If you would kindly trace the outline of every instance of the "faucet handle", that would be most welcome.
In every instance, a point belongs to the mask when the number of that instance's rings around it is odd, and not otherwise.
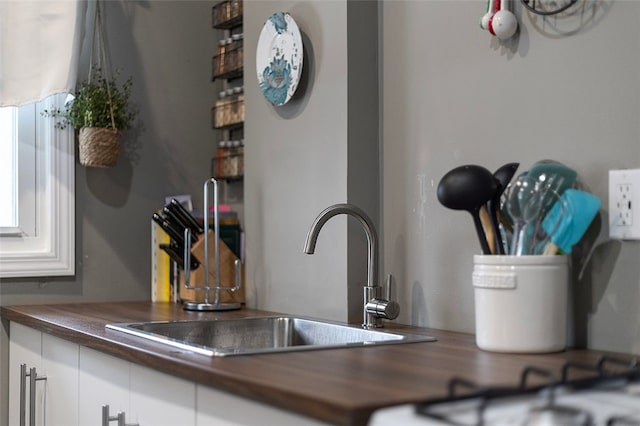
[[[371,314],[378,318],[383,318],[392,320],[398,317],[400,310],[399,304],[395,301],[391,301],[379,299],[371,299],[366,305],[366,309],[367,313]]]
[[[393,278],[392,274],[388,274],[387,276],[386,283],[386,299],[390,301],[392,298],[392,290],[394,286],[393,283]]]
[[[365,307],[367,313],[371,314],[378,318],[383,318],[392,320],[398,317],[400,310],[399,304],[395,301],[391,300],[392,286],[392,276],[390,273],[387,277],[386,286],[386,299],[374,298],[368,301]]]

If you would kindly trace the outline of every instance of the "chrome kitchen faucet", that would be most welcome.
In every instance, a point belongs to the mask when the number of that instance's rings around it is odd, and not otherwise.
[[[381,287],[378,283],[378,269],[379,259],[378,236],[374,224],[366,213],[358,207],[347,203],[332,205],[321,212],[313,223],[307,235],[303,251],[308,254],[314,254],[319,232],[327,221],[334,216],[341,214],[349,215],[357,219],[362,226],[367,236],[368,252],[367,283],[364,287],[363,298],[363,328],[369,328],[383,327],[382,318],[389,319],[396,319],[400,309],[398,303],[390,300],[391,286],[391,276],[389,275],[387,283],[387,299],[380,299]]]

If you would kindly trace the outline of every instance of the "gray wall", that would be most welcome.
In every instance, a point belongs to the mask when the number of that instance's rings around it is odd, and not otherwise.
[[[347,201],[347,133],[348,129],[347,80],[347,47],[345,42],[347,33],[346,1],[316,2],[281,2],[245,1],[245,52],[255,52],[260,31],[267,18],[276,11],[290,11],[305,36],[304,80],[297,98],[280,108],[275,108],[266,101],[255,84],[250,84],[255,68],[255,55],[245,54],[245,96],[247,111],[245,127],[245,157],[246,165],[245,188],[245,226],[247,238],[247,279],[251,283],[250,300],[257,306],[278,311],[310,314],[346,320],[347,288],[344,284],[347,277],[347,245],[346,240],[347,220],[335,217],[321,234],[315,255],[309,256],[301,253],[306,233],[316,215],[325,207],[333,203]],[[327,269],[325,261],[334,266]]]
[[[492,170],[507,162],[518,161],[524,171],[535,161],[551,157],[576,169],[584,185],[603,200],[602,228],[590,262],[583,266],[582,253],[574,255],[573,310],[572,335],[576,344],[601,349],[640,353],[640,246],[635,242],[608,241],[608,169],[639,167],[640,65],[640,3],[629,1],[579,1],[576,15],[544,19],[524,13],[518,1],[514,8],[520,24],[520,36],[502,44],[477,27],[478,19],[483,13],[484,3],[463,1],[432,1],[424,2],[383,2],[383,69],[384,213],[385,265],[401,277],[402,322],[463,331],[474,332],[473,292],[470,282],[473,254],[479,252],[469,214],[444,209],[436,200],[436,186],[442,176],[452,167],[470,163],[481,164]]]
[[[638,2],[580,1],[574,14],[544,19],[524,12],[519,2],[513,4],[521,27],[518,37],[501,43],[477,26],[486,4],[480,1],[436,1],[385,1],[381,3],[380,56],[382,180],[382,232],[384,244],[384,271],[395,273],[402,310],[399,322],[469,332],[474,332],[473,291],[470,282],[473,254],[479,251],[469,215],[440,207],[435,195],[437,183],[450,168],[474,162],[492,170],[507,162],[519,161],[523,171],[538,160],[551,158],[576,168],[585,187],[603,199],[599,235],[589,261],[585,252],[574,255],[570,336],[573,344],[592,348],[640,352],[640,288],[639,244],[607,240],[607,170],[638,167],[640,130],[637,124],[640,113]],[[348,198],[349,175],[367,170],[347,156],[355,135],[344,129],[354,122],[345,109],[351,98],[353,63],[345,59],[358,50],[345,41],[356,26],[369,24],[371,20],[345,20],[345,2],[250,2],[246,3],[247,52],[254,50],[261,23],[274,10],[290,11],[309,38],[314,74],[313,82],[295,106],[275,109],[266,104],[255,87],[247,83],[247,174],[246,184],[249,275],[258,307],[343,319],[347,283],[359,285],[366,279],[346,274],[352,261],[365,262],[348,249],[346,219],[325,227],[314,256],[306,257],[299,250],[309,225],[320,209]],[[253,70],[254,62],[248,53],[246,67]],[[370,180],[370,190],[376,190],[376,180]],[[362,80],[370,77],[360,69]]]
[[[137,127],[126,132],[118,165],[112,169],[76,168],[76,276],[33,280],[3,279],[0,288],[0,303],[4,305],[14,304],[114,300],[142,300],[150,298],[150,229],[151,213],[164,205],[165,195],[191,193],[194,198],[194,204],[201,207],[202,184],[210,172],[210,159],[215,146],[214,131],[211,127],[210,109],[217,93],[211,79],[211,59],[217,39],[210,19],[212,3],[198,1],[163,1],[151,2],[109,1],[104,3],[108,49],[111,55],[112,68],[122,68],[122,79],[133,76],[133,101],[141,108]],[[88,52],[85,48],[83,70],[87,70]]]
[[[113,68],[122,68],[122,77],[133,77],[133,100],[141,107],[138,127],[127,132],[118,166],[110,170],[92,169],[76,166],[76,276],[30,280],[2,279],[0,286],[0,305],[42,303],[79,302],[111,300],[146,300],[150,298],[150,222],[152,212],[163,206],[165,195],[191,193],[196,206],[202,206],[202,184],[210,172],[210,159],[215,147],[215,134],[211,127],[210,109],[217,93],[211,79],[211,60],[218,37],[211,25],[211,2],[197,1],[103,1],[108,44]],[[8,346],[4,329],[0,328],[0,383],[6,384]],[[1,386],[0,394],[0,424],[3,424],[6,402],[6,386]],[[86,54],[84,70],[89,62]]]
[[[607,241],[607,170],[639,167],[640,65],[640,2],[580,0],[580,13],[572,17],[543,19],[524,13],[518,1],[514,8],[521,25],[518,38],[502,44],[477,27],[486,3],[478,1],[385,1],[380,4],[379,86],[365,68],[372,54],[353,42],[371,31],[374,14],[367,8],[368,19],[357,19],[352,1],[255,1],[245,2],[246,90],[246,221],[250,305],[263,308],[340,319],[347,318],[347,282],[364,283],[364,252],[351,243],[361,235],[350,219],[334,218],[324,227],[314,256],[301,254],[308,226],[323,208],[337,202],[356,201],[376,219],[384,244],[384,271],[396,274],[403,323],[466,331],[474,330],[471,255],[479,251],[468,215],[446,210],[436,202],[435,187],[445,171],[464,163],[477,163],[493,169],[508,161],[520,161],[523,170],[539,159],[553,158],[576,168],[586,186],[605,201],[600,238],[581,279],[574,279],[575,342],[594,348],[640,352],[640,246],[634,242]],[[216,91],[210,80],[210,61],[216,37],[210,25],[211,1],[110,1],[105,3],[112,62],[134,78],[134,97],[141,107],[141,126],[126,136],[130,140],[118,166],[111,170],[77,169],[77,276],[37,280],[3,280],[0,286],[0,304],[149,299],[149,217],[167,194],[192,193],[198,206],[203,177],[208,176],[213,140],[209,112]],[[279,9],[291,12],[305,35],[307,85],[292,103],[278,109],[267,104],[254,84],[255,48],[264,19]],[[357,165],[367,146],[383,152],[381,179],[369,159]],[[379,147],[371,133],[357,137],[367,124],[381,132]],[[379,95],[381,119],[376,123],[371,109]],[[1,358],[5,360],[6,340],[0,343]]]
[[[263,23],[276,11],[289,11],[302,31],[305,51],[303,76],[296,96],[286,105],[276,108],[265,100],[255,83],[255,54],[245,54],[245,89],[247,108],[245,128],[246,144],[245,215],[247,242],[247,277],[250,284],[250,303],[261,308],[342,320],[358,321],[362,319],[362,286],[366,278],[366,242],[362,228],[356,221],[345,216],[332,218],[322,230],[313,256],[303,254],[302,247],[311,223],[324,208],[336,203],[350,202],[366,210],[374,222],[379,223],[379,193],[380,169],[378,131],[377,36],[377,4],[370,2],[327,1],[323,2],[245,1],[245,51],[254,53]],[[348,288],[346,282],[360,283]]]

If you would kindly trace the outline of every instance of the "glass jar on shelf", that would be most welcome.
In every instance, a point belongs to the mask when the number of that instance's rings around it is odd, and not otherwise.
[[[240,125],[244,122],[245,112],[243,89],[230,88],[219,93],[219,100],[215,102],[212,112],[213,127],[218,129]]]
[[[218,78],[223,75],[225,71],[226,53],[227,39],[221,39],[218,43],[217,52],[212,59],[212,80]]]
[[[239,77],[243,74],[243,34],[235,34],[225,39],[219,41],[217,54],[212,58],[213,74],[212,80],[222,78],[227,79],[231,79]]]
[[[235,140],[231,141],[219,141],[217,149],[214,164],[214,177],[222,179],[237,179],[242,177],[244,172],[243,157],[243,143],[239,140]]]
[[[244,160],[243,156],[244,152],[244,145],[242,140],[233,140],[230,144],[229,149],[230,167],[233,173],[233,177],[239,177],[243,176],[244,172]]]
[[[212,24],[214,28],[225,29],[229,29],[242,23],[243,8],[243,4],[242,0],[226,0],[220,2],[213,6],[212,11]]]
[[[229,39],[227,39],[227,53],[228,51],[226,71],[230,74],[234,76],[242,74],[244,65],[243,60],[243,33],[231,35],[231,41],[229,44]]]

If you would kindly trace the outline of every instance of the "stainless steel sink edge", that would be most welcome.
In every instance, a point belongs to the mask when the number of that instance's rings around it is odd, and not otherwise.
[[[106,324],[105,328],[114,331],[121,332],[148,340],[168,345],[182,350],[186,352],[191,352],[209,356],[216,356],[216,352],[205,347],[182,342],[168,337],[157,334],[139,331],[134,328],[130,328],[130,326],[141,323],[113,323],[111,324]],[[167,323],[164,321],[159,321],[153,323]]]
[[[291,315],[269,315],[248,317],[236,319],[193,320],[136,322],[107,324],[106,328],[113,331],[120,332],[174,347],[182,351],[217,357],[302,351],[343,348],[349,348],[435,341],[433,337],[402,331],[391,331],[383,329],[369,330],[361,328],[356,325]],[[262,321],[267,320],[275,323],[281,321],[294,324],[298,329],[293,332],[302,331],[305,325],[311,328],[311,332],[320,332],[325,334],[329,331],[335,331],[339,334],[348,333],[350,338],[353,333],[364,336],[362,340],[336,343],[305,343],[279,344],[274,346],[272,341],[264,347],[243,347],[239,345],[228,347],[219,347],[189,342],[184,338],[178,339],[141,329],[167,326],[168,328],[209,325],[221,326],[233,323],[242,324]],[[272,329],[266,332],[276,333]]]

